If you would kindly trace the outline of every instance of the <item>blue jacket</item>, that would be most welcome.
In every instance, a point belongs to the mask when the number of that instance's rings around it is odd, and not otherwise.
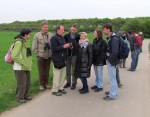
[[[50,41],[51,45],[52,55],[52,60],[54,64],[54,67],[60,69],[66,66],[66,62],[67,52],[66,50],[68,49],[63,48],[63,45],[66,43],[62,36],[61,36],[57,34],[53,36]]]
[[[119,38],[118,40],[117,36],[113,36],[117,34],[113,33],[109,38],[108,42],[107,51],[107,59],[112,66],[116,66],[119,62],[118,56],[119,52]]]

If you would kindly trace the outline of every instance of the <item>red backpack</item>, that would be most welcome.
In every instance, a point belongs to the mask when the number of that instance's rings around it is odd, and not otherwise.
[[[139,35],[135,33],[134,36],[136,42],[135,45],[138,46],[142,46],[142,39]]]

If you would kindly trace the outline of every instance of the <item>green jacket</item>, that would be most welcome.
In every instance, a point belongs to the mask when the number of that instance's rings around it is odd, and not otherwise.
[[[30,71],[32,66],[32,56],[27,57],[27,48],[30,48],[30,41],[25,39],[17,39],[19,40],[15,41],[14,46],[14,48],[13,48],[11,53],[11,57],[14,62],[13,69],[15,70],[19,70]]]

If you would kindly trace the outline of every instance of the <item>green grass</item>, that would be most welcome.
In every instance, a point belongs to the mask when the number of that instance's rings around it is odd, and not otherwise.
[[[14,36],[16,36],[17,32],[0,32],[0,41],[1,39],[0,46],[0,80],[0,113],[10,109],[19,105],[21,104],[17,102],[16,101],[15,93],[16,87],[16,82],[14,74],[12,67],[12,65],[4,62],[4,57],[6,54],[8,49],[13,42],[14,40]],[[38,87],[39,85],[38,78],[37,63],[35,55],[33,55],[33,65],[31,73],[31,87],[30,92],[32,97],[33,96],[40,92],[39,91]],[[93,33],[88,33],[88,38],[92,44],[93,38]],[[52,66],[51,64],[50,77],[49,83],[51,84],[52,82],[52,75],[53,77],[52,70]],[[31,42],[32,44],[33,35],[36,33],[32,32],[34,33],[31,33]]]
[[[0,45],[1,49],[0,50],[0,113],[7,110],[12,109],[10,108],[15,107],[19,105],[21,105],[17,102],[16,101],[15,93],[16,87],[16,82],[14,74],[12,67],[12,65],[4,62],[4,57],[7,52],[8,49],[13,41],[14,36],[16,36],[17,32],[0,32],[0,41],[1,39]],[[39,84],[38,79],[38,74],[37,69],[36,58],[33,54],[33,65],[31,73],[31,87],[30,91],[32,96],[38,93],[39,93],[38,84]],[[52,79],[52,75],[53,77],[52,70],[52,65],[51,67],[50,74],[50,78],[49,82],[51,85]],[[35,33],[32,33],[31,38],[32,39],[34,34]],[[32,43],[32,40],[31,41]]]

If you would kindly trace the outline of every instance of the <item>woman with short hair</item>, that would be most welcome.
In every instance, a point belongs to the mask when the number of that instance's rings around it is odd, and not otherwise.
[[[28,28],[23,28],[20,32],[20,36],[18,36],[15,40],[14,45],[14,49],[13,47],[11,55],[13,62],[14,60],[13,69],[14,70],[17,83],[16,93],[17,97],[17,101],[21,103],[25,103],[27,100],[31,100],[32,99],[29,94],[30,86],[30,74],[32,63],[32,58],[30,46],[30,42],[29,42],[31,30]]]
[[[88,93],[89,91],[87,80],[88,77],[89,79],[90,75],[90,74],[92,62],[93,55],[92,50],[92,44],[90,44],[88,39],[87,38],[87,34],[84,32],[83,31],[80,35],[79,46],[78,44],[77,53],[77,57],[75,71],[75,76],[80,78],[83,85],[83,88],[79,90],[79,93],[82,94]]]

